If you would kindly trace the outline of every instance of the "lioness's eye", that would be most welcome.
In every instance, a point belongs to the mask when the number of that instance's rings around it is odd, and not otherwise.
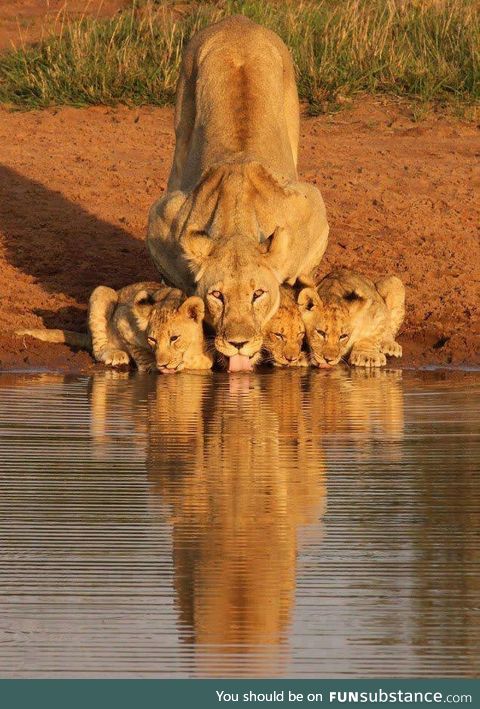
[[[211,292],[210,295],[222,302],[223,302],[223,295],[220,291],[216,290],[215,290]]]
[[[325,338],[326,336],[326,332],[322,330],[317,329],[316,332],[320,337]]]
[[[263,289],[259,288],[260,289],[255,290],[253,294],[253,300],[255,300],[262,296],[265,292]]]
[[[281,333],[275,332],[277,333],[273,333],[276,338],[277,336],[277,338],[282,340],[285,339],[283,334]]]
[[[178,334],[170,337],[170,342],[172,343],[178,340],[179,338]]]
[[[344,341],[348,339],[349,335],[345,333],[339,336],[339,340],[342,341]]]
[[[149,336],[147,339],[148,342],[150,346],[154,347],[157,343],[157,340],[153,337]]]

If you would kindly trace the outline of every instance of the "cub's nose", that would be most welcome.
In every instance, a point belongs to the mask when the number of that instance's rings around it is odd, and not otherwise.
[[[291,363],[296,361],[297,359],[297,357],[293,356],[295,357],[290,356],[286,356],[285,359],[289,362]]]
[[[333,362],[334,360],[334,358],[330,358],[324,357],[326,363],[329,364]]]
[[[234,347],[235,347],[239,350],[248,342],[247,340],[243,341],[229,340],[228,342]]]

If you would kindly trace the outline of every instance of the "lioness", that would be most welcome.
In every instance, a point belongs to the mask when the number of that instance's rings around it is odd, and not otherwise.
[[[175,118],[176,148],[166,194],[150,210],[147,244],[154,262],[167,281],[189,293],[195,292],[206,300],[206,318],[216,331],[215,347],[229,359],[230,370],[250,369],[262,345],[262,328],[277,310],[280,301],[279,284],[285,281],[294,282],[297,276],[310,273],[321,259],[326,247],[329,229],[322,197],[315,186],[298,181],[296,165],[299,131],[299,107],[292,60],[286,47],[276,34],[243,17],[231,17],[197,33],[189,43],[185,52],[178,86]]]
[[[184,369],[210,369],[214,360],[206,351],[203,330],[204,304],[201,298],[195,296],[187,298],[181,291],[153,282],[139,282],[116,291],[103,285],[95,288],[90,298],[88,322],[90,335],[62,330],[34,329],[18,331],[18,335],[29,335],[48,342],[61,342],[91,349],[96,360],[114,367],[128,364],[132,359],[140,371],[150,371],[156,369],[163,374],[170,374]]]
[[[266,354],[266,361],[270,360],[275,366],[308,366],[308,360],[302,349],[305,332],[305,327],[300,310],[295,299],[295,291],[289,286],[280,286],[280,305],[276,313],[268,322],[264,330],[263,348]]]
[[[398,357],[402,356],[402,347],[394,340],[405,316],[405,288],[400,279],[394,276],[387,277],[374,284],[370,279],[347,269],[339,269],[326,276],[320,283],[317,289],[305,288],[299,293],[298,301],[306,327],[306,336],[310,351],[312,364],[322,367],[334,366],[350,352],[349,362],[355,366],[374,367],[386,365],[386,355]]]

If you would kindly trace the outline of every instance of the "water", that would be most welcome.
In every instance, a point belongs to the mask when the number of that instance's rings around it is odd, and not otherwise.
[[[120,676],[155,677],[254,676],[290,677],[475,676],[480,665],[480,375],[386,371],[337,371],[276,371],[259,375],[183,374],[171,378],[110,373],[78,378],[45,374],[0,376],[0,677]]]

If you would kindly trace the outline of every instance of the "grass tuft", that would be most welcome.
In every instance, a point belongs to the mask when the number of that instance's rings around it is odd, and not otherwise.
[[[241,13],[278,32],[292,51],[296,67],[301,98],[308,102],[311,112],[316,113],[331,105],[344,103],[357,93],[388,94],[421,101],[471,106],[479,101],[480,49],[480,14],[477,0],[325,0],[289,2],[273,2],[269,0],[231,0],[197,3],[181,13],[173,5],[136,1],[131,9],[108,19],[85,18],[79,21],[63,21],[58,35],[46,37],[34,46],[27,46],[0,56],[0,102],[24,108],[34,108],[65,104],[79,106],[96,104],[165,105],[172,104],[183,48],[190,36],[200,28],[231,14]]]

